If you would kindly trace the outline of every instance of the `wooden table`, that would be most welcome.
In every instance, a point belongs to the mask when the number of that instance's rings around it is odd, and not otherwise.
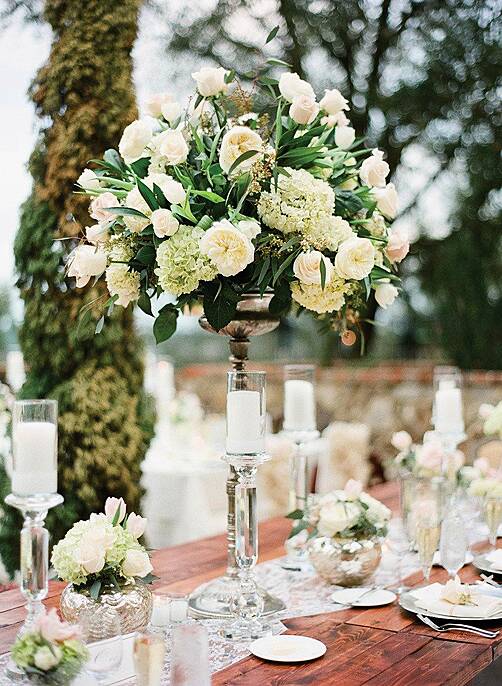
[[[358,686],[362,684],[374,686],[463,686],[490,666],[502,653],[502,635],[492,640],[458,632],[437,634],[395,605],[365,610],[351,609],[310,617],[285,620],[289,633],[300,633],[322,640],[328,647],[326,655],[317,661],[296,666],[266,663],[252,656],[215,674],[212,682],[214,686],[293,686],[309,684],[315,686]],[[226,551],[224,535],[158,551],[154,555],[155,573],[163,579],[157,583],[157,590],[190,592],[201,583],[222,574],[226,564]],[[17,589],[0,593],[0,654],[9,650],[24,615],[23,598]],[[283,543],[290,526],[287,520],[276,518],[260,525],[260,561],[275,558],[283,554]],[[372,495],[380,499],[395,511],[399,508],[397,484],[385,484],[371,489]],[[46,603],[47,607],[57,607],[63,584],[53,581]],[[502,683],[502,659],[489,670],[498,674],[490,684]],[[470,581],[476,578],[476,571],[471,565],[461,571],[462,580]],[[446,577],[444,570],[433,569],[432,579],[444,581]],[[407,580],[416,584],[422,582],[419,574]],[[500,623],[486,623],[487,627],[502,628]]]

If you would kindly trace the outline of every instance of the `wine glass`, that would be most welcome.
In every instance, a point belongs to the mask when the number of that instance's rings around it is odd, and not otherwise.
[[[454,578],[464,564],[468,545],[467,533],[462,519],[457,512],[450,512],[443,521],[441,526],[440,547],[440,554],[441,564],[448,573],[451,578]]]
[[[123,652],[120,617],[118,613],[109,607],[102,611],[90,610],[84,613],[80,620],[82,634],[89,652],[89,659],[86,665],[86,670],[94,676],[98,684],[103,684],[107,678],[114,674],[121,664]],[[103,640],[103,636],[108,637]]]
[[[497,534],[499,527],[502,522],[502,498],[496,496],[492,496],[488,494],[485,498],[484,507],[485,520],[489,528],[489,539],[490,545],[494,548],[496,548],[497,540]]]
[[[440,536],[440,508],[437,500],[424,500],[416,505],[414,513],[415,529],[415,540],[418,552],[419,561],[421,566],[425,582],[428,583],[430,578],[434,555],[438,547]]]
[[[397,585],[394,591],[400,595],[409,589],[403,582],[404,567],[403,562],[407,557],[410,552],[411,546],[406,525],[403,519],[395,519],[390,522],[387,542],[391,551],[394,555],[397,561],[397,567],[396,572],[398,579]]]

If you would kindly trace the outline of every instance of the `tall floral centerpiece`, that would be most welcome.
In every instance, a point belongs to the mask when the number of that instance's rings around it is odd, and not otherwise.
[[[152,574],[153,568],[148,553],[138,540],[144,533],[147,520],[132,512],[126,515],[126,506],[123,499],[107,498],[104,513],[92,514],[89,520],[77,522],[54,548],[52,554],[52,564],[59,578],[69,584],[64,590],[61,597],[61,612],[67,621],[76,622],[81,614],[90,610],[106,614],[107,607],[112,607],[119,613],[123,634],[140,629],[148,624],[152,610],[152,595],[147,585],[157,578]],[[106,632],[106,621],[103,626]]]
[[[310,311],[349,344],[355,342],[366,303],[373,292],[381,307],[386,307],[398,296],[396,268],[409,249],[407,236],[389,226],[396,213],[397,195],[393,184],[386,181],[390,170],[382,151],[365,149],[347,117],[349,103],[337,89],[327,90],[319,102],[311,85],[294,73],[284,72],[277,78],[256,73],[246,89],[231,71],[205,66],[193,74],[197,92],[184,109],[170,93],[155,94],[146,103],[145,116],[126,127],[117,150],[109,150],[78,177],[79,192],[89,195],[92,223],[85,228],[85,240],[73,250],[69,263],[69,273],[80,287],[103,274],[110,294],[101,301],[103,314],[96,326],[98,332],[115,304],[124,307],[135,302],[144,311],[155,316],[153,330],[158,343],[173,335],[179,313],[199,300],[210,325],[217,332],[233,320],[242,294],[273,292],[269,310],[276,316],[286,313],[292,305]],[[172,299],[152,308],[152,302],[166,292]],[[271,59],[266,69],[288,66]]]

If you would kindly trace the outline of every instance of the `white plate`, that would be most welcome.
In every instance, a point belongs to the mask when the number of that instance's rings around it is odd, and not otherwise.
[[[325,654],[327,649],[325,644],[318,640],[309,637],[297,635],[280,635],[278,636],[267,636],[254,641],[250,644],[249,649],[252,654],[262,659],[280,662],[300,662],[309,661],[320,657]]]
[[[349,605],[356,607],[375,607],[390,604],[396,599],[396,594],[388,590],[382,589],[377,589],[367,593],[359,602],[358,599],[366,590],[363,586],[356,588],[348,588],[335,591],[330,597],[335,603],[339,603]]]
[[[502,570],[493,568],[492,563],[488,560],[486,555],[479,555],[474,558],[473,563],[476,567],[482,571],[497,575],[502,575]]]
[[[409,591],[400,595],[399,604],[402,608],[416,614],[421,614],[425,616],[442,619],[447,619],[451,622],[468,621],[469,623],[481,621],[493,621],[502,619],[502,613],[488,617],[490,618],[477,617],[467,616],[469,617],[455,615],[455,616],[442,614],[426,610],[416,605],[416,600]]]
[[[439,550],[435,552],[433,559],[433,565],[436,566],[441,566],[440,554]],[[469,551],[467,551],[465,556],[464,565],[466,565],[472,563],[474,558],[473,554]]]

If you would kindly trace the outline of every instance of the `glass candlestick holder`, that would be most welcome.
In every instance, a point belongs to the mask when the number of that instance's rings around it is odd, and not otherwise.
[[[290,458],[289,483],[289,512],[306,513],[310,493],[310,485],[309,456],[313,454],[315,443],[320,435],[316,425],[315,388],[315,367],[311,365],[286,365],[284,369],[284,418],[282,434],[293,443],[294,449]],[[285,540],[286,557],[281,559],[280,563],[283,568],[292,571],[307,571],[312,568],[308,560],[307,537],[306,529]],[[296,526],[304,518],[295,518],[292,526]]]

